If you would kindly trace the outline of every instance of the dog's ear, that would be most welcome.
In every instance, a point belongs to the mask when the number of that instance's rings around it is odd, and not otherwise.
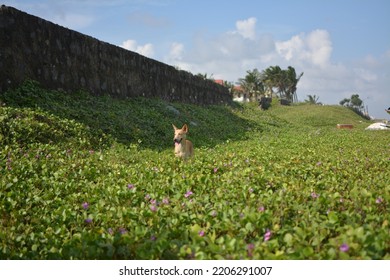
[[[184,124],[182,128],[182,129],[186,134],[188,132],[188,128],[187,124]]]
[[[173,123],[172,125],[174,129],[174,130],[178,130],[178,129]]]

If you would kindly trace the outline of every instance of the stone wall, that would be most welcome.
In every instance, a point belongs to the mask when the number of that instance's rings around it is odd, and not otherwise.
[[[2,5],[0,9],[0,92],[19,85],[26,79],[38,80],[44,87],[69,91],[86,90],[95,95],[107,94],[120,98],[128,98],[140,96],[196,104],[231,104],[232,97],[226,88],[213,82],[194,75],[188,72],[178,70],[173,67],[138,54],[68,29],[10,7]]]

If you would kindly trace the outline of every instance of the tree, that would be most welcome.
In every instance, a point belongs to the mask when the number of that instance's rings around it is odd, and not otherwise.
[[[367,119],[370,119],[368,112],[369,111],[364,111],[364,106],[363,102],[360,98],[358,94],[353,94],[352,93],[351,98],[345,98],[339,102],[340,105],[345,106],[349,108],[359,115]]]
[[[360,110],[363,108],[363,101],[360,99],[358,94],[353,94],[351,97],[350,102],[352,107],[356,108]]]
[[[287,99],[293,102],[295,101],[296,103],[297,99],[296,93],[297,87],[297,85],[300,79],[303,75],[303,71],[300,75],[297,76],[294,68],[290,66],[288,66],[288,69],[284,71],[286,80],[285,81],[285,88],[284,92],[286,96]]]
[[[344,99],[339,102],[339,103],[341,106],[345,106],[349,107],[350,99],[346,98],[344,98]]]
[[[280,98],[285,98],[293,102],[297,100],[296,93],[298,83],[300,79],[303,75],[303,71],[298,77],[294,68],[290,66],[285,70],[283,70],[278,66],[270,66],[262,72],[261,76],[264,84],[269,92],[274,93],[275,90],[277,95],[278,94]]]
[[[262,79],[267,91],[268,92],[272,95],[274,93],[274,89],[276,90],[276,94],[280,92],[279,87],[280,87],[281,73],[282,69],[278,66],[271,66],[266,69],[262,71]]]
[[[255,68],[252,71],[248,70],[246,75],[245,78],[240,78],[239,81],[240,86],[241,86],[248,95],[251,100],[256,100],[258,96],[264,93],[264,86],[260,72]]]
[[[360,111],[364,106],[363,105],[363,101],[360,99],[358,94],[353,94],[352,93],[351,98],[345,98],[339,102],[340,105],[350,107],[356,109]]]
[[[306,104],[307,103],[316,105],[317,104],[321,104],[319,101],[318,103],[319,97],[315,95],[307,95],[308,99],[305,99]]]

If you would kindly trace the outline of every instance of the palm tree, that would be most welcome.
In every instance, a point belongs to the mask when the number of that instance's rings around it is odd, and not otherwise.
[[[279,66],[270,66],[262,72],[262,77],[263,81],[267,88],[273,94],[275,89],[280,98],[285,98],[292,102],[297,101],[296,92],[298,83],[300,79],[303,75],[303,71],[299,76],[297,76],[294,68],[290,66],[286,70],[282,70]]]
[[[240,78],[239,81],[240,86],[248,93],[250,99],[252,100],[256,100],[258,96],[259,95],[264,93],[264,84],[263,84],[260,72],[256,69],[252,70],[253,71],[248,70],[246,75],[245,78]]]
[[[307,95],[308,99],[305,99],[306,104],[307,103],[316,105],[317,104],[321,104],[319,101],[318,103],[319,97],[315,95]]]
[[[297,100],[296,92],[297,88],[297,85],[300,79],[303,75],[303,71],[298,77],[296,74],[296,72],[294,68],[290,66],[289,65],[287,70],[285,70],[286,79],[286,83],[285,94],[287,99],[291,101],[296,102]]]
[[[271,96],[274,92],[274,89],[277,89],[276,93],[280,92],[279,88],[280,84],[281,76],[282,69],[278,66],[271,66],[266,69],[262,71],[262,78],[263,82],[267,89],[267,91],[271,93]]]

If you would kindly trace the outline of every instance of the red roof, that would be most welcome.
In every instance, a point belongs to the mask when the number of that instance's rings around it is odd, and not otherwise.
[[[233,89],[236,91],[240,91],[242,92],[245,90],[239,85],[236,86],[235,85]]]
[[[215,83],[222,85],[224,85],[224,81],[221,79],[217,79],[219,80],[214,80]]]

